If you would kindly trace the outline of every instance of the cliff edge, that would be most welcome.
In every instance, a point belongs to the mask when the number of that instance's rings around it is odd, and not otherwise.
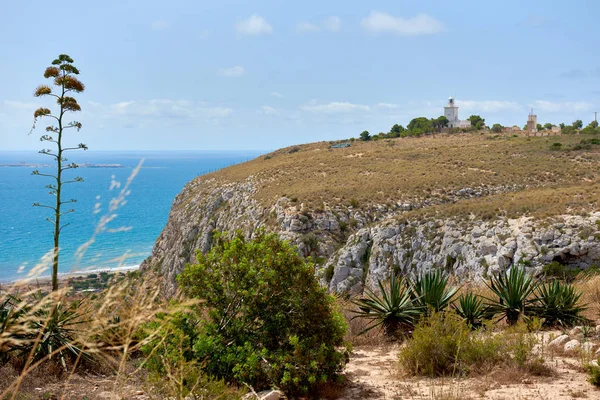
[[[354,142],[351,147],[333,148],[326,142],[289,147],[241,164],[199,177],[188,183],[173,203],[167,224],[156,242],[151,255],[142,265],[142,269],[152,270],[163,277],[165,294],[172,295],[176,290],[175,277],[187,263],[194,262],[196,250],[209,251],[213,232],[239,230],[250,237],[259,226],[277,234],[297,245],[300,254],[313,260],[321,283],[338,292],[360,292],[364,286],[376,284],[377,280],[387,278],[392,271],[412,273],[431,268],[441,268],[464,279],[484,279],[488,275],[520,262],[538,272],[544,264],[554,261],[583,268],[600,263],[600,169],[600,146],[581,146],[584,135],[552,137],[522,137],[464,134],[380,140],[373,142]],[[562,143],[561,150],[555,150],[555,142]]]

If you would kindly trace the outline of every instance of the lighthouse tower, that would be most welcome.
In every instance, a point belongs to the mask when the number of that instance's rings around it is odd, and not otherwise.
[[[455,103],[455,99],[449,96],[448,105],[444,107],[444,115],[449,121],[447,125],[448,128],[468,128],[471,126],[469,121],[460,121],[458,114],[458,108]]]
[[[458,115],[458,108],[455,104],[454,98],[449,96],[448,105],[444,107],[444,115],[448,120],[448,127],[450,128],[459,127],[460,121]]]

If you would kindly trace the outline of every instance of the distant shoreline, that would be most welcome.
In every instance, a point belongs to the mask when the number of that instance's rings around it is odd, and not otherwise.
[[[13,168],[46,168],[51,167],[54,165],[47,164],[25,163],[19,163],[17,164],[0,164],[0,167]],[[125,166],[120,164],[93,164],[85,163],[83,164],[78,164],[78,168],[125,168]]]
[[[86,270],[80,270],[76,271],[59,273],[58,276],[59,280],[62,280],[74,277],[86,276],[92,274],[99,274],[104,272],[112,274],[122,272],[134,271],[139,269],[141,265],[132,265],[130,266],[125,266],[113,268],[101,268]],[[41,275],[43,276],[27,278],[25,277],[18,279],[0,279],[0,285],[5,285],[22,284],[34,282],[45,283],[49,282],[51,279],[51,275]]]

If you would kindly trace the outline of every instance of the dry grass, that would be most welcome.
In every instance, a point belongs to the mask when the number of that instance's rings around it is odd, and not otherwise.
[[[403,138],[369,142],[355,142],[349,148],[331,149],[326,141],[294,147],[300,150],[290,153],[290,148],[281,149],[263,157],[200,177],[200,182],[216,178],[215,184],[242,181],[252,174],[260,183],[255,197],[266,205],[283,195],[314,207],[356,204],[362,207],[372,204],[384,204],[393,205],[400,201],[430,200],[434,203],[448,201],[451,194],[462,188],[495,188],[509,185],[526,190],[486,200],[479,199],[450,206],[443,211],[463,213],[472,212],[474,203],[482,203],[481,208],[494,212],[505,209],[509,213],[520,211],[541,212],[552,212],[570,207],[577,210],[589,209],[590,203],[597,204],[600,194],[599,185],[600,148],[583,151],[551,151],[550,144],[560,141],[565,149],[581,142],[582,135],[554,137],[502,137],[491,140],[491,135],[461,134],[457,135],[439,135],[420,138]],[[558,204],[545,211],[551,201]]]
[[[43,330],[34,330],[35,326],[47,326],[51,319],[50,315],[40,314],[40,310],[51,309],[60,303],[66,304],[74,300],[66,288],[56,292],[50,292],[39,298],[33,296],[39,289],[24,294],[22,285],[0,293],[0,302],[9,295],[19,292],[20,303],[15,303],[13,310],[23,309],[24,313],[13,322],[0,327],[0,350],[10,355],[10,359],[0,363],[2,374],[0,381],[0,399],[36,398],[42,394],[58,399],[68,399],[73,393],[73,386],[78,394],[77,386],[86,388],[99,386],[88,382],[103,381],[104,394],[126,398],[137,392],[156,393],[160,392],[162,397],[183,398],[192,390],[204,391],[217,387],[199,372],[195,372],[196,382],[184,388],[181,374],[185,372],[185,360],[180,360],[182,365],[174,365],[164,360],[168,374],[157,381],[148,381],[144,366],[154,350],[144,357],[140,351],[141,347],[153,341],[157,350],[165,340],[162,326],[155,326],[150,331],[146,324],[154,320],[157,313],[168,315],[190,308],[191,303],[182,303],[178,306],[169,305],[158,297],[160,285],[153,279],[123,279],[111,285],[94,300],[85,301],[78,306],[75,319],[65,326],[71,333],[68,343],[83,350],[78,357],[69,357],[63,365],[60,361],[60,353],[67,350],[66,346],[55,348],[47,355],[41,358],[34,356],[34,351],[20,352],[19,347],[35,349],[42,341]],[[218,387],[226,398],[235,397],[236,390],[232,389],[231,394],[226,387]],[[143,337],[139,336],[142,326],[146,326]],[[82,379],[87,373],[89,378]]]
[[[576,279],[574,282],[575,287],[582,293],[581,301],[588,306],[584,314],[584,316],[594,321],[600,320],[600,275],[593,275],[582,279]]]

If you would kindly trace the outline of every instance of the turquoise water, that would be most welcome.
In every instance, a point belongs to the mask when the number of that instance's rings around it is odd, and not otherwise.
[[[260,152],[124,152],[77,151],[72,153],[69,162],[97,164],[120,164],[124,168],[80,168],[67,172],[67,177],[81,176],[85,182],[65,185],[63,199],[77,199],[77,203],[63,206],[65,210],[74,208],[75,212],[63,216],[64,223],[70,223],[61,232],[61,257],[60,272],[70,272],[74,270],[103,269],[138,265],[150,254],[154,242],[166,224],[170,207],[174,198],[188,181],[199,175],[256,157]],[[44,186],[50,183],[50,178],[31,175],[32,167],[0,167],[0,281],[17,279],[26,275],[52,247],[52,225],[44,219],[50,217],[51,210],[31,206],[35,202],[51,204],[55,197],[49,195]],[[49,164],[52,158],[31,152],[0,152],[0,164]],[[124,203],[114,212],[109,211],[110,201],[118,196],[142,158],[144,160],[141,168],[131,183]],[[101,218],[114,214],[116,217],[107,224],[107,230],[98,234],[81,259],[75,256],[76,250],[93,237]],[[51,169],[41,167],[39,173],[52,173]],[[118,261],[126,253],[128,258]],[[120,182],[119,188],[114,182]]]

